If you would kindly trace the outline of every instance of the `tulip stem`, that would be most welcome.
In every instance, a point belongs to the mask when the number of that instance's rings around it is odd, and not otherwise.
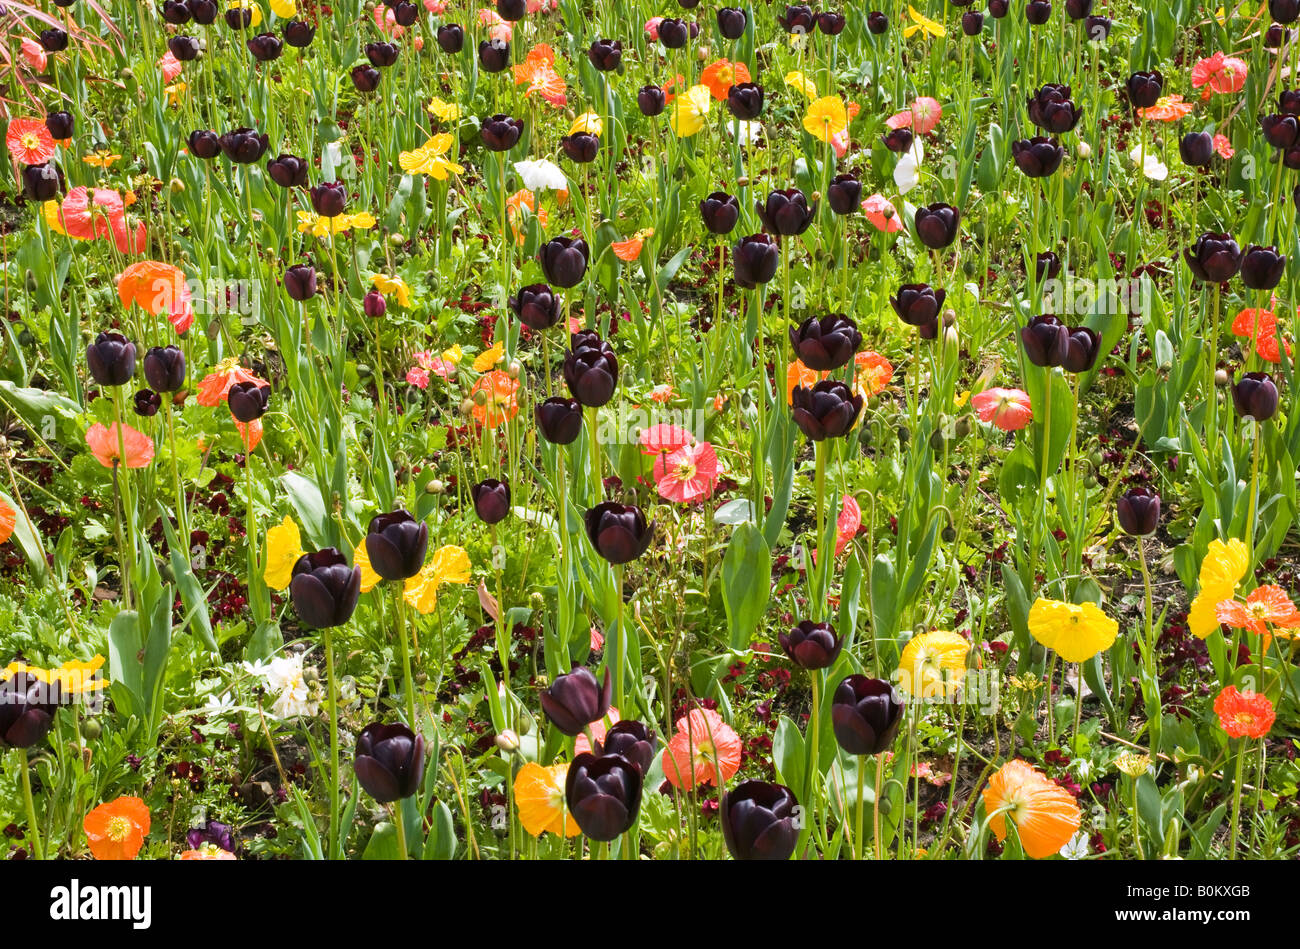
[[[883,753],[875,755],[875,782],[873,788],[873,844],[876,861],[884,860],[881,834],[880,807],[880,801],[882,790],[883,768]]]
[[[41,840],[35,810],[30,778],[30,771],[27,748],[19,748],[18,752],[24,803],[28,825],[28,836],[35,859],[44,860],[44,851]]]
[[[865,782],[865,763],[866,757],[859,754],[856,758],[857,767],[856,771],[857,783],[857,789],[854,832],[853,838],[854,844],[854,860],[862,859],[863,847],[864,788]]]
[[[826,606],[823,596],[829,592],[830,564],[826,550],[822,549],[825,545],[825,492],[826,440],[814,442],[815,461],[816,527],[816,539],[814,549],[817,559],[814,569],[817,584],[813,594],[813,600],[819,615]]]
[[[134,523],[134,507],[127,468],[129,467],[125,445],[125,429],[122,412],[120,387],[113,386],[112,401],[117,430],[118,458],[113,468],[115,489],[120,485],[120,496],[125,524],[126,544],[119,544],[120,557],[125,560],[128,550],[131,558],[120,565],[123,600],[129,610],[132,604],[131,589],[131,575],[137,559]]]
[[[620,710],[620,714],[626,714],[626,707],[624,703],[624,674],[628,651],[624,615],[623,585],[624,581],[624,565],[617,564],[613,566],[613,580],[617,599],[613,664],[614,668],[614,686],[615,706]]]
[[[1252,424],[1254,429],[1251,471],[1250,494],[1248,501],[1248,514],[1246,528],[1247,549],[1248,553],[1247,564],[1253,566],[1255,555],[1255,542],[1258,496],[1259,459],[1261,447],[1261,436],[1262,422],[1256,418]]]
[[[808,803],[807,813],[809,820],[814,821],[815,831],[816,812],[819,794],[820,762],[819,750],[820,738],[820,689],[821,670],[811,670],[810,675],[812,695],[811,717],[808,731],[809,733],[807,777],[807,792],[805,796]]]
[[[1156,719],[1159,723],[1161,713],[1160,706],[1161,699],[1155,659],[1156,643],[1152,616],[1153,606],[1152,585],[1142,536],[1137,538],[1139,562],[1143,578],[1144,586],[1145,638],[1146,643],[1145,658],[1147,678],[1155,693]],[[1157,727],[1150,729],[1150,753],[1153,761],[1157,760]]]
[[[330,740],[331,750],[329,859],[335,859],[341,848],[339,821],[339,733],[337,707],[337,697],[332,637],[331,629],[322,630],[324,636],[327,673],[327,703],[330,719]]]
[[[407,634],[404,588],[401,583],[395,586],[397,634],[403,668],[405,701],[408,723],[413,730],[418,732],[411,660]]]
[[[588,410],[588,421],[590,452],[590,465],[591,479],[590,493],[593,505],[600,503],[603,497],[603,468],[599,435],[598,408],[591,406]]]
[[[404,817],[402,813],[402,803],[400,800],[394,804],[392,813],[397,839],[400,860],[404,861],[409,860],[409,852]]]

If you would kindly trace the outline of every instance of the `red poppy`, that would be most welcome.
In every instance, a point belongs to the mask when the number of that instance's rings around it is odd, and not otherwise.
[[[43,120],[31,118],[19,118],[13,120],[8,127],[6,134],[6,144],[14,164],[37,165],[48,161],[55,156],[55,142]]]
[[[149,436],[125,424],[121,425],[121,436],[119,440],[119,423],[114,422],[109,428],[100,423],[92,424],[85,434],[86,442],[98,462],[106,468],[113,468],[125,453],[125,467],[130,468],[141,468],[147,466],[154,456],[154,442]]]
[[[1275,719],[1275,712],[1272,704],[1266,696],[1249,691],[1241,692],[1234,686],[1228,686],[1219,693],[1214,702],[1214,709],[1219,718],[1221,726],[1230,738],[1263,738],[1269,731]]]

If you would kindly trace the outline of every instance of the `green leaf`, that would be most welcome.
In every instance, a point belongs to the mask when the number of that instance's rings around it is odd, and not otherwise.
[[[745,647],[765,612],[770,598],[771,574],[771,560],[769,547],[761,532],[751,522],[743,522],[735,528],[723,559],[722,572],[723,599],[727,618],[731,648],[738,650]]]

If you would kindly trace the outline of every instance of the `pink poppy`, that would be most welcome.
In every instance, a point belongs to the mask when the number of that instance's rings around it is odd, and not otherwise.
[[[891,129],[911,127],[923,135],[929,135],[936,127],[942,116],[942,109],[940,103],[932,97],[918,97],[907,110],[897,113],[886,120],[886,125]]]
[[[1031,423],[1033,416],[1029,396],[1023,390],[996,387],[982,391],[971,398],[972,403],[982,421],[991,423],[1003,431],[1016,431],[1022,429]]]
[[[830,143],[835,152],[837,158],[842,158],[847,154],[850,144],[849,130],[846,128],[831,136]]]
[[[862,523],[861,508],[851,494],[845,494],[842,498],[842,507],[837,519],[837,536],[835,553],[837,557],[841,555],[848,544],[856,535]]]
[[[609,728],[621,720],[621,714],[617,708],[611,705],[608,709],[606,715],[589,726],[592,738],[598,743],[603,742]],[[592,751],[591,746],[586,733],[581,733],[575,737],[574,756]],[[593,626],[592,631],[593,638],[600,636]]]
[[[644,455],[659,456],[673,453],[686,446],[693,444],[695,440],[691,433],[680,426],[663,423],[659,423],[642,430],[638,438]]]
[[[604,645],[604,636],[594,624],[590,631],[590,649],[594,652],[600,651]]]
[[[87,444],[97,461],[106,468],[113,468],[121,457],[124,448],[126,468],[141,468],[147,466],[154,456],[154,444],[152,438],[128,425],[121,425],[121,444],[119,444],[119,423],[114,422],[109,428],[100,423],[92,424],[85,435]]]
[[[1239,58],[1226,56],[1220,51],[1212,56],[1201,60],[1192,69],[1192,81],[1195,88],[1206,87],[1202,97],[1208,99],[1211,93],[1227,94],[1239,92],[1244,86],[1248,70],[1247,64]]]
[[[429,376],[427,370],[417,366],[409,369],[405,377],[407,383],[422,389],[427,389],[429,382]]]
[[[160,70],[165,81],[169,83],[182,73],[183,69],[183,65],[169,50],[157,61],[157,65]]]
[[[861,205],[862,210],[870,223],[879,230],[886,233],[894,233],[902,230],[903,226],[897,211],[891,201],[879,194],[875,194],[864,200]]]
[[[667,455],[658,455],[654,465],[654,476],[659,494],[669,500],[686,503],[708,498],[714,492],[718,479],[718,461],[715,450],[707,441],[695,445],[686,445]]]
[[[689,790],[700,784],[712,784],[716,787],[729,779],[739,770],[742,751],[741,739],[716,711],[708,709],[696,709],[676,721],[676,732],[662,756],[662,763],[665,776],[671,784],[680,789]]]
[[[436,16],[440,16],[446,12],[448,4],[445,0],[423,0],[423,5],[429,13]]]
[[[1228,138],[1221,134],[1216,134],[1213,138],[1213,145],[1216,152],[1225,160],[1230,159],[1235,153]]]
[[[658,30],[660,24],[665,17],[660,16],[655,16],[646,21],[644,27],[644,31],[651,41],[657,42],[659,38]]]
[[[542,12],[549,12],[553,11],[557,8],[558,4],[557,0],[528,0],[527,5],[527,12],[531,14]]]
[[[69,190],[60,207],[55,222],[68,236],[85,241],[106,234],[111,220],[125,216],[125,205],[122,196],[114,190],[97,188],[89,189],[84,186],[78,186]]]
[[[38,73],[44,72],[48,63],[48,56],[42,46],[35,40],[25,37],[21,42],[22,54],[31,69]]]

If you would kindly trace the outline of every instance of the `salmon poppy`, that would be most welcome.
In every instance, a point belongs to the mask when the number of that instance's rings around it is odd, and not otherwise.
[[[9,124],[6,134],[6,144],[14,164],[37,165],[51,160],[55,154],[55,142],[43,120],[32,118],[17,118]]]
[[[479,424],[489,428],[494,428],[513,419],[518,411],[517,391],[519,387],[519,383],[502,370],[493,370],[476,381],[471,392],[474,403],[472,414]]]
[[[685,503],[706,499],[714,492],[718,479],[718,459],[715,451],[708,441],[693,445],[686,445],[667,455],[659,455],[656,459],[653,470],[658,493],[668,500]]]
[[[157,62],[157,66],[161,72],[164,82],[170,83],[182,73],[183,69],[183,65],[169,49]]]
[[[530,836],[539,837],[546,832],[570,838],[580,833],[580,828],[567,811],[565,791],[569,763],[559,763],[546,767],[529,761],[519,770],[514,783],[514,797],[521,823]]]
[[[654,232],[653,228],[646,228],[637,232],[630,238],[624,241],[611,242],[611,249],[617,258],[625,262],[633,262],[640,256],[644,241],[647,237],[652,236]]]
[[[854,357],[855,371],[855,387],[864,398],[870,398],[881,392],[891,381],[893,368],[891,363],[882,355],[874,351],[867,350],[859,353]]]
[[[0,497],[0,544],[7,542],[13,534],[16,524],[16,513],[13,507],[4,499]]]
[[[508,197],[506,203],[507,218],[509,222],[517,243],[522,244],[526,241],[526,234],[524,228],[520,225],[520,220],[526,221],[528,215],[536,215],[539,224],[543,229],[547,226],[549,218],[544,208],[538,212],[536,199],[532,191],[525,189],[521,189]]]
[[[596,721],[589,724],[590,735],[598,744],[603,742],[608,731],[611,726],[621,720],[621,714],[618,708],[611,705],[604,716]],[[592,746],[586,732],[575,735],[574,756],[592,752]],[[603,644],[603,637],[593,625],[591,632],[592,636],[599,639],[601,645],[592,645],[593,650],[601,648]]]
[[[233,357],[220,364],[197,385],[197,403],[205,407],[215,407],[225,400],[231,387],[238,383],[251,382],[265,385],[267,383],[238,364],[237,359]]]
[[[662,763],[664,775],[675,788],[690,790],[701,784],[712,784],[716,787],[728,780],[739,770],[741,762],[742,742],[738,735],[715,710],[708,709],[696,709],[676,721],[676,731],[663,754]]]
[[[835,553],[837,557],[841,555],[849,543],[856,535],[862,524],[862,518],[860,506],[852,495],[846,493],[842,498],[842,506],[837,518],[836,526],[837,532]]]
[[[728,61],[724,58],[715,61],[704,68],[700,77],[702,84],[708,88],[710,94],[715,100],[724,101],[728,98],[728,93],[731,86],[751,82],[751,75],[745,63]]]
[[[1151,121],[1176,122],[1190,114],[1194,108],[1193,104],[1185,102],[1180,94],[1161,97],[1153,106],[1138,110],[1138,116],[1142,119]]]
[[[46,70],[48,63],[48,55],[41,45],[36,41],[30,38],[23,38],[21,45],[22,54],[28,65],[34,72],[41,73]]]
[[[1228,138],[1221,134],[1216,134],[1212,140],[1215,151],[1225,160],[1232,158],[1235,153]]]
[[[892,130],[910,127],[921,134],[928,135],[936,128],[942,116],[942,106],[934,97],[918,97],[909,108],[893,115],[886,119],[886,126]]]
[[[98,462],[106,468],[113,468],[122,456],[123,446],[125,453],[125,464],[127,468],[141,468],[147,466],[154,456],[154,442],[149,436],[125,424],[121,425],[121,437],[119,441],[119,423],[115,422],[107,428],[101,423],[92,424],[85,435],[87,444]]]
[[[146,235],[143,221],[131,228],[126,218],[125,209],[128,203],[119,193],[111,189],[77,187],[70,190],[61,204],[51,201],[44,203],[43,210],[45,220],[52,231],[79,240],[89,240],[99,237],[111,236],[119,252],[125,254],[141,253],[146,245]]]
[[[1023,761],[1015,759],[1006,763],[991,777],[982,795],[989,825],[1000,842],[1007,837],[1006,817],[1011,819],[1025,853],[1035,859],[1049,857],[1059,852],[1071,839],[1080,827],[1081,815],[1078,805],[1069,792]]]
[[[1240,92],[1245,85],[1248,69],[1247,64],[1239,58],[1225,56],[1223,52],[1216,52],[1213,56],[1200,60],[1192,69],[1192,83],[1194,88],[1204,88],[1202,98],[1209,99],[1212,93],[1225,94]]]
[[[1271,702],[1266,696],[1251,691],[1241,692],[1234,686],[1228,686],[1219,693],[1214,702],[1214,708],[1221,726],[1230,738],[1247,738],[1256,739],[1266,737],[1275,720],[1275,711]]]
[[[694,443],[695,439],[691,433],[683,427],[666,423],[658,423],[640,431],[639,438],[642,454],[656,456],[673,453],[683,447]]]
[[[897,210],[892,203],[882,195],[876,194],[865,199],[861,205],[862,211],[872,225],[878,230],[885,233],[894,233],[902,230],[903,226]]]
[[[245,423],[237,420],[231,415],[241,442],[246,453],[250,453],[257,448],[263,436],[263,424],[261,419],[255,419],[251,422]]]
[[[1285,591],[1280,586],[1269,584],[1257,588],[1248,595],[1244,603],[1231,599],[1222,600],[1216,606],[1216,615],[1219,622],[1234,628],[1246,629],[1260,636],[1269,636],[1269,626],[1290,629],[1300,627],[1300,613]]]
[[[146,260],[131,264],[124,269],[117,282],[118,295],[124,307],[137,305],[154,316],[165,314],[178,333],[185,333],[193,323],[194,317],[191,307],[191,295],[184,273],[178,268],[160,261]]]
[[[994,387],[978,393],[970,399],[981,421],[992,424],[1003,431],[1017,431],[1029,425],[1033,418],[1032,408],[1028,394],[1022,390]]]
[[[122,796],[113,801],[98,806],[85,817],[83,825],[90,851],[97,860],[132,860],[138,854],[149,831],[151,822],[149,810],[142,800],[133,796]]]

